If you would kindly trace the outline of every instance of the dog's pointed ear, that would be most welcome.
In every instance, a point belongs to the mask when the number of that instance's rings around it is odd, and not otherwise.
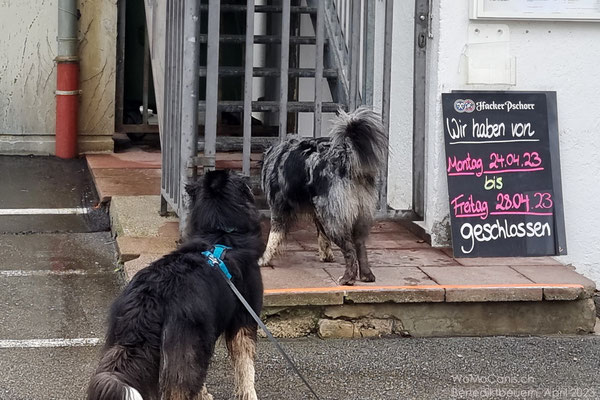
[[[192,200],[195,200],[198,194],[198,192],[200,188],[200,184],[198,182],[194,182],[185,185],[185,190]]]
[[[215,193],[219,193],[226,185],[229,179],[229,170],[216,170],[214,171],[210,171],[205,174],[204,179],[204,186],[205,190]]]

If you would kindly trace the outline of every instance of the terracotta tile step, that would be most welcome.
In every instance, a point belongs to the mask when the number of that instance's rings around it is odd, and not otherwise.
[[[404,285],[400,286],[384,285],[373,285],[369,286],[365,285],[326,287],[265,288],[265,306],[270,307],[302,306],[306,305],[317,306],[326,305],[359,304],[398,303],[478,303],[503,302],[569,301],[588,298],[582,285],[572,284],[484,285]]]
[[[93,179],[100,198],[103,203],[109,202],[113,196],[130,196],[159,195],[161,186],[161,173],[160,169],[125,169],[101,168],[92,170]]]

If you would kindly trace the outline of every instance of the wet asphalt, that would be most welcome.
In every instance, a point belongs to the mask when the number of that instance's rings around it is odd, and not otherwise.
[[[104,209],[97,207],[98,198],[84,160],[61,160],[49,157],[32,157],[0,156],[0,210],[26,210],[35,209],[82,208],[90,212],[80,215],[0,215],[0,400],[82,399],[87,382],[96,364],[100,345],[74,346],[72,339],[92,340],[96,343],[104,336],[106,311],[120,288],[115,245],[110,233],[108,217]]]
[[[115,249],[104,210],[98,210],[94,216],[38,216],[16,219],[0,215],[0,387],[0,400],[66,400],[83,399],[87,382],[97,363],[100,344],[58,345],[50,340],[89,339],[100,340],[104,336],[106,311],[120,288]],[[600,336],[567,337],[481,338],[392,338],[353,340],[321,340],[317,338],[282,340],[283,344],[323,400],[456,399],[600,399]],[[65,162],[50,158],[0,157],[0,209],[15,208],[94,207],[97,198],[84,163],[80,160]],[[269,341],[259,340],[256,366],[257,390],[260,399],[312,399],[310,395]],[[209,390],[216,400],[232,399],[233,376],[223,344],[219,343],[207,380]]]
[[[0,222],[0,233],[22,233],[85,232],[95,232],[109,229],[109,223],[105,210],[92,208],[97,204],[98,199],[91,176],[84,159],[64,160],[52,157],[12,156],[0,156],[0,209],[63,208],[72,208],[77,207],[90,208],[90,213],[83,215],[2,215]]]

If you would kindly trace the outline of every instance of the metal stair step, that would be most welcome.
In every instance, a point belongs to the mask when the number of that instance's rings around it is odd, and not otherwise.
[[[255,12],[262,13],[281,13],[282,9],[282,6],[267,5],[255,5]],[[225,12],[246,12],[248,6],[244,5],[226,4],[220,4],[220,11]],[[297,6],[291,6],[291,13],[316,14],[317,10],[317,7]],[[204,4],[199,7],[203,11],[208,11],[208,4]]]
[[[217,136],[216,141],[216,152],[223,152],[242,151],[243,147],[243,137],[239,137]],[[261,153],[265,151],[270,147],[274,145],[280,141],[277,136],[270,137],[258,136],[253,136],[251,143],[251,152],[256,153]],[[202,134],[198,141],[198,151],[203,153],[205,146]]]
[[[253,77],[276,77],[280,76],[280,72],[279,68],[255,67],[253,73]],[[245,72],[244,67],[219,67],[219,77],[244,76]],[[315,68],[289,68],[288,73],[289,77],[315,77]],[[323,78],[338,78],[338,71],[335,69],[323,69]],[[201,77],[205,77],[207,74],[207,67],[200,67],[199,73]]]
[[[281,36],[277,35],[254,35],[254,44],[276,44],[281,43]],[[221,43],[237,43],[242,44],[246,42],[246,35],[234,35],[230,34],[228,35],[219,35],[219,39]],[[297,44],[312,45],[316,44],[316,38],[313,36],[290,36],[290,44]],[[199,37],[199,43],[207,43],[208,39],[208,34],[201,34]],[[327,39],[325,41],[327,45]]]
[[[316,103],[308,101],[304,102],[292,101],[288,101],[287,106],[288,112],[314,112]],[[279,111],[279,101],[252,101],[252,111],[257,112]],[[244,101],[218,101],[218,111],[237,112],[242,112],[244,108]],[[344,109],[348,108],[344,104],[329,102],[322,102],[322,112],[335,112],[340,108]],[[203,112],[206,108],[206,103],[202,100],[199,104],[199,110]]]

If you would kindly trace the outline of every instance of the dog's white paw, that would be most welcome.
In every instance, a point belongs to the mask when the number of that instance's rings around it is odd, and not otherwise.
[[[319,257],[320,261],[325,262],[334,262],[335,260],[335,258],[331,250],[329,252],[325,252],[319,251]]]
[[[271,265],[270,261],[263,257],[261,257],[258,261],[258,265],[261,267],[271,267]]]
[[[251,391],[250,391],[241,395],[236,396],[235,399],[238,400],[258,400],[258,398],[255,391],[253,390]]]
[[[214,400],[212,395],[208,392],[206,385],[204,385],[202,389],[200,400]]]
[[[345,274],[339,278],[338,279],[338,284],[341,286],[352,286],[355,284],[356,280],[356,276],[352,277]]]

